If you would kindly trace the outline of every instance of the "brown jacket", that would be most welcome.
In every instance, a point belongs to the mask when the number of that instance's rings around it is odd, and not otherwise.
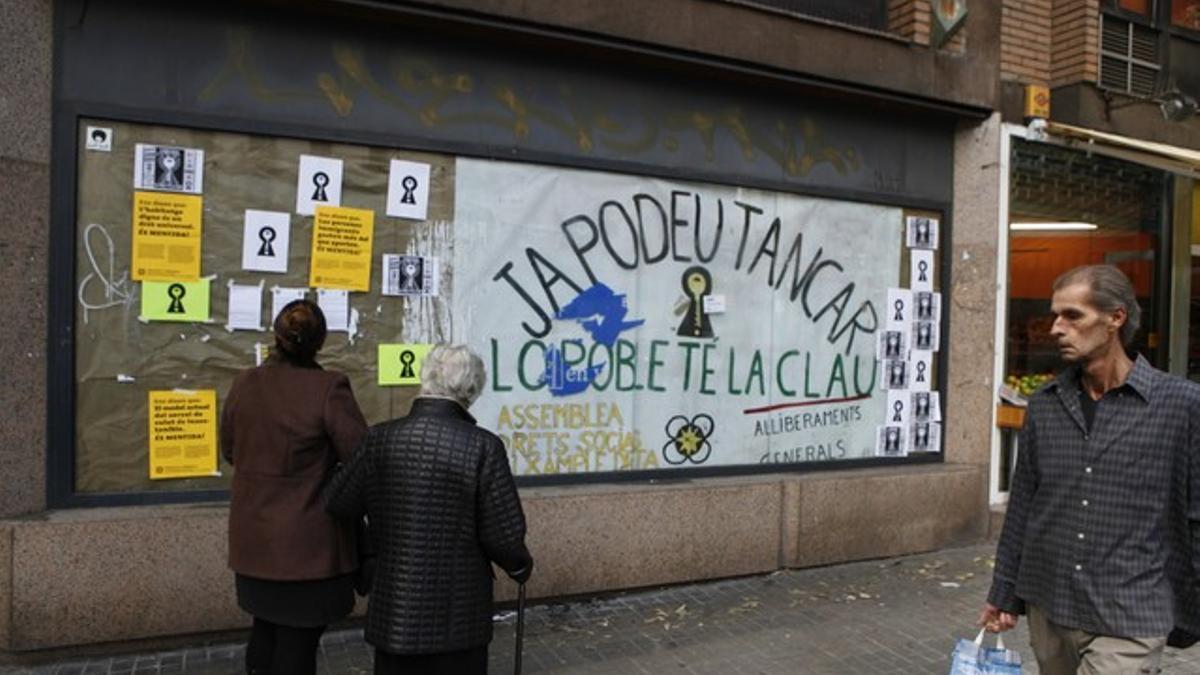
[[[325,371],[318,366],[304,367],[272,359],[260,367],[244,370],[236,378],[224,404],[220,434],[223,455],[234,467],[229,524],[229,566],[237,573],[256,578],[285,581],[320,579],[352,572],[357,566],[353,524],[336,520],[325,512],[320,496],[324,481],[338,461],[347,461],[366,431],[366,424],[345,374]]]

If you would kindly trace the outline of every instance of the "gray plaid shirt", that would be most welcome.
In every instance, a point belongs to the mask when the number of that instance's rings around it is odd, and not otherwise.
[[[1023,613],[1026,602],[1041,608],[1055,624],[1103,635],[1127,637],[1165,636],[1175,625],[1200,633],[1200,622],[1194,599],[1200,548],[1200,385],[1158,371],[1139,355],[1125,382],[1099,399],[1092,431],[1087,430],[1079,401],[1079,369],[1073,366],[1032,396],[1020,437],[1019,456],[988,602],[1012,613]]]

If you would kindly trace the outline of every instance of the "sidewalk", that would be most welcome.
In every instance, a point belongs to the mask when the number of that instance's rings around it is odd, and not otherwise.
[[[922,555],[629,593],[587,601],[533,605],[526,610],[525,673],[631,674],[652,673],[772,674],[947,673],[949,653],[957,637],[974,637],[973,624],[990,583],[992,544]],[[216,644],[177,651],[102,658],[21,669],[0,669],[0,673],[63,675],[70,673],[179,673],[206,675],[242,673],[243,644]],[[325,635],[318,671],[325,674],[371,673],[372,656],[358,629]],[[512,672],[514,612],[499,613],[489,669],[493,675]],[[1183,652],[1168,650],[1162,671],[1171,675],[1200,674],[1199,647]],[[1026,673],[1036,673],[1023,622],[1008,643],[1022,651]]]

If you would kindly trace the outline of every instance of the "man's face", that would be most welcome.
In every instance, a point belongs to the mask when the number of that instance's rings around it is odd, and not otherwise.
[[[1051,310],[1055,317],[1050,333],[1056,340],[1061,358],[1068,363],[1087,363],[1104,353],[1114,341],[1119,342],[1119,330],[1125,319],[1125,311],[1103,312],[1091,304],[1091,288],[1085,283],[1066,286],[1053,293]]]

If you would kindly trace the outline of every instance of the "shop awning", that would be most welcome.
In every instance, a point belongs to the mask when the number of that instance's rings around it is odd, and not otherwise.
[[[1193,150],[1161,143],[1141,140],[1115,134],[1054,122],[1048,122],[1047,130],[1073,146],[1083,143],[1095,151],[1131,161],[1194,177],[1200,178],[1200,151]]]

